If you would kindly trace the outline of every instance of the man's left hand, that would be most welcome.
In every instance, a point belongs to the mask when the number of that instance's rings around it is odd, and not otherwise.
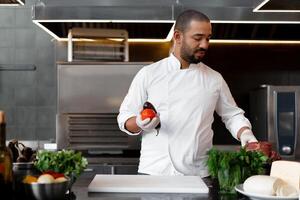
[[[243,147],[248,143],[253,142],[258,142],[252,131],[249,129],[247,129],[242,132],[240,138],[242,148]]]

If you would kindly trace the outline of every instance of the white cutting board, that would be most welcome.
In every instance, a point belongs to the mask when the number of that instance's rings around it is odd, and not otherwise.
[[[200,176],[161,176],[139,175],[95,175],[91,183],[89,184],[88,189],[89,192],[112,192],[135,193],[208,193],[209,189],[203,181]]]

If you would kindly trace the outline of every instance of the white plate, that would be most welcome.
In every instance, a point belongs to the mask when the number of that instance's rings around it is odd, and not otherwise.
[[[283,197],[275,196],[263,195],[257,194],[246,192],[243,190],[243,184],[238,184],[240,185],[235,186],[235,190],[240,193],[244,195],[249,197],[250,199],[255,200],[298,200],[298,197]]]

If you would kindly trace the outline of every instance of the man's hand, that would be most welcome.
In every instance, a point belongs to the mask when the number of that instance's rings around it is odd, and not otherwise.
[[[241,134],[240,139],[242,148],[243,147],[248,143],[251,142],[257,142],[257,140],[253,133],[250,129],[245,129]]]
[[[160,119],[158,115],[155,116],[152,120],[149,118],[147,118],[143,120],[141,119],[141,115],[138,115],[136,118],[136,122],[137,126],[141,128],[144,131],[150,132],[151,131],[160,123]]]

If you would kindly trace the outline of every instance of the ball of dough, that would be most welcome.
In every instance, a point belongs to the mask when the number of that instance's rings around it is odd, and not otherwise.
[[[265,175],[255,175],[246,179],[243,185],[243,188],[245,192],[246,192],[263,195],[274,196],[276,195],[277,188],[284,184],[282,180],[277,178]]]

